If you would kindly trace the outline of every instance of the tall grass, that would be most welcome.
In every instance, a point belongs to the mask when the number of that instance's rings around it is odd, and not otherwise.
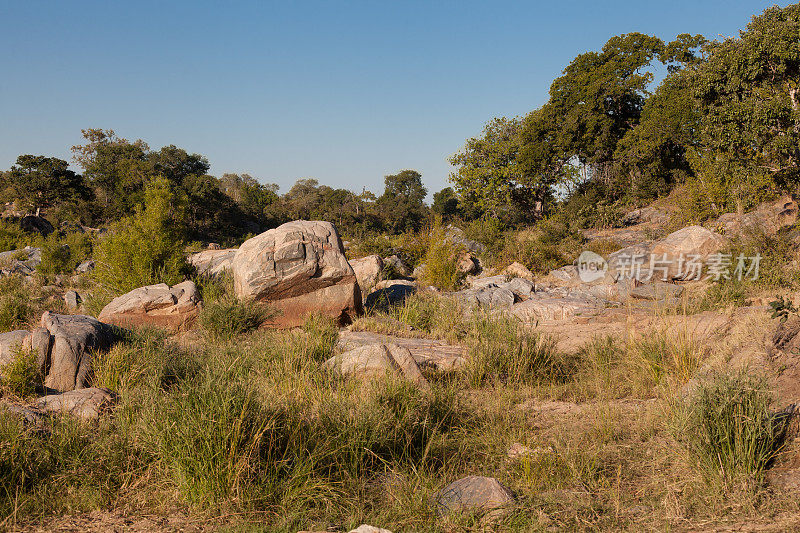
[[[525,327],[512,317],[497,317],[478,312],[473,317],[469,334],[471,349],[469,355],[468,379],[471,385],[478,386],[489,379],[497,379],[509,383],[534,383],[551,379],[558,373],[555,340],[551,337]]]
[[[31,301],[31,295],[29,290],[24,285],[21,277],[17,276],[12,276],[4,279],[0,279],[0,332],[4,332],[24,327],[26,323],[32,318],[34,311]]]
[[[758,482],[766,468],[782,446],[786,428],[786,417],[776,414],[772,409],[774,398],[767,383],[763,378],[742,372],[732,374],[719,374],[701,384],[686,405],[677,409],[676,437],[686,448],[693,462],[708,478],[720,480],[728,484],[736,482]]]

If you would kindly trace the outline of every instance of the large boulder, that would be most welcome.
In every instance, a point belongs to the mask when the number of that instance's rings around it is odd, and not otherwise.
[[[363,378],[392,375],[401,376],[418,386],[427,389],[429,385],[408,349],[394,344],[376,344],[356,348],[333,357],[323,363],[323,368],[346,377]]]
[[[232,266],[233,259],[238,249],[208,249],[188,256],[188,262],[195,267],[199,273],[214,276],[220,275],[226,271],[230,271]]]
[[[186,281],[171,287],[163,283],[138,288],[114,299],[104,307],[98,317],[100,321],[123,327],[129,327],[150,325],[166,329],[174,333],[185,331],[191,328],[196,321],[202,306],[201,298],[196,286],[193,281]]]
[[[722,251],[729,241],[725,237],[700,226],[689,226],[670,234],[666,237],[654,243],[651,250],[651,258],[659,262],[660,268],[654,264],[650,265],[654,279],[694,279],[698,277],[694,268],[689,265],[689,261],[702,266],[703,270],[702,275],[705,271],[705,263],[711,255]]]
[[[40,369],[44,375],[44,386],[58,391],[66,391],[85,388],[91,384],[92,372],[92,359],[97,352],[109,349],[116,339],[116,335],[112,327],[92,317],[81,315],[61,315],[49,312],[42,314],[41,327],[31,334],[31,349],[38,351],[40,356]]]
[[[589,294],[568,293],[564,294],[557,294],[545,291],[531,293],[528,300],[513,305],[509,310],[510,314],[527,323],[534,323],[542,321],[554,321],[566,319],[576,316],[593,316],[601,312],[605,307],[605,301]]]
[[[270,320],[269,324],[278,327],[293,327],[301,325],[309,314],[318,313],[335,319],[346,324],[363,311],[360,291],[354,271],[346,259],[341,241],[335,227],[329,222],[300,220],[287,223],[247,240],[237,251],[232,264],[235,293],[239,298],[265,302],[278,311],[278,315]]]
[[[354,272],[360,288],[364,295],[368,294],[375,285],[382,280],[384,265],[383,259],[378,255],[371,255],[366,257],[349,261]]]
[[[507,510],[515,505],[516,501],[511,491],[494,478],[481,476],[467,476],[448,485],[437,494],[435,499],[436,513],[440,516],[445,516],[449,514],[484,513],[491,512],[498,513]]]

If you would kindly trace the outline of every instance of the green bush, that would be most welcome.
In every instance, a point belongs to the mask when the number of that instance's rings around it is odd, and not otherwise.
[[[190,270],[184,251],[184,245],[181,239],[184,220],[185,196],[178,192],[165,180],[158,179],[146,187],[144,205],[139,207],[135,215],[121,220],[112,229],[111,234],[100,240],[96,252],[95,278],[104,289],[114,294],[121,294],[138,287],[162,282],[171,285],[181,282]]]
[[[0,220],[0,252],[21,249],[27,246],[35,246],[40,245],[43,239],[39,234],[27,233],[22,230],[18,223],[4,221]]]
[[[458,265],[460,256],[464,251],[462,246],[454,244],[445,238],[442,228],[438,226],[432,229],[428,247],[423,260],[425,264],[422,278],[424,282],[441,290],[454,291],[459,287],[464,277],[463,273],[459,271]]]
[[[0,332],[4,332],[23,327],[33,315],[34,310],[31,304],[31,300],[30,295],[23,285],[22,277],[14,276],[3,279],[0,279]]]
[[[200,316],[200,322],[204,330],[215,338],[230,339],[237,335],[243,334],[258,328],[274,314],[267,305],[257,302],[239,300],[233,296],[226,296],[218,300],[205,304]]]
[[[677,438],[684,443],[693,460],[707,476],[721,479],[727,482],[757,480],[782,446],[787,419],[772,412],[773,396],[765,379],[744,373],[719,375],[701,384],[680,413],[682,423],[678,427]]]
[[[20,348],[15,351],[13,360],[9,363],[0,368],[0,383],[5,392],[19,398],[26,398],[34,394],[42,386],[41,377],[37,365],[37,359],[36,352],[31,350],[24,350]]]
[[[58,232],[52,232],[44,241],[42,245],[42,255],[41,262],[37,269],[38,272],[46,276],[50,275],[71,273],[77,265],[92,255],[92,240],[89,235],[75,232],[62,235]]]

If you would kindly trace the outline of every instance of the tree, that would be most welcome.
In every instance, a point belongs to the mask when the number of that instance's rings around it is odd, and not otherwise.
[[[664,42],[657,38],[639,33],[631,33],[610,38],[600,52],[589,52],[579,55],[564,69],[563,75],[552,82],[548,103],[526,116],[520,136],[519,167],[528,180],[543,185],[542,190],[552,192],[552,187],[574,177],[573,166],[579,165],[584,179],[598,179],[609,185],[615,181],[614,155],[618,144],[625,134],[637,125],[647,96],[647,87],[654,75],[647,70],[653,59],[664,54]],[[678,46],[669,57],[678,55]]]
[[[376,207],[383,217],[387,228],[394,233],[400,233],[406,231],[418,231],[421,227],[428,214],[423,200],[427,194],[427,189],[422,185],[421,174],[414,170],[403,170],[396,174],[385,176],[385,189],[383,195],[376,201]]]
[[[441,217],[443,221],[448,221],[459,214],[459,203],[458,198],[452,187],[446,187],[433,195],[433,203],[431,210],[433,213]]]
[[[23,208],[31,210],[52,207],[59,204],[77,200],[89,194],[88,190],[82,177],[69,169],[66,161],[57,158],[29,155],[20,155],[16,161],[16,165],[12,166],[6,177],[11,188],[13,194]]]
[[[778,187],[796,188],[800,181],[800,46],[800,5],[795,4],[784,8],[772,7],[752,19],[738,39],[728,39],[708,45],[704,50],[708,57],[698,68],[693,85],[695,98],[702,114],[699,134],[702,145],[696,163],[702,179],[717,182],[720,189],[726,191],[728,208],[746,209]]]
[[[521,165],[518,157],[520,149],[522,122],[519,118],[508,119],[504,117],[492,119],[484,128],[482,136],[468,139],[463,149],[451,157],[448,161],[458,169],[449,176],[462,203],[466,209],[475,212],[480,216],[486,214],[509,221],[532,218],[532,205],[546,196],[545,192],[549,184],[525,171]]]
[[[152,165],[148,158],[149,146],[141,140],[130,142],[126,139],[117,137],[113,130],[90,129],[81,131],[88,143],[72,147],[74,161],[82,167],[86,178],[95,191],[107,219],[117,219],[133,212],[135,207],[143,200],[143,191],[147,182],[154,177]]]

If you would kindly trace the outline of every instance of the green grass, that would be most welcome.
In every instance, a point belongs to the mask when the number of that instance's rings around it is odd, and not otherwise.
[[[0,332],[4,332],[22,328],[32,317],[34,313],[34,309],[31,303],[31,298],[30,291],[24,286],[22,278],[18,276],[14,276],[0,279]]]
[[[685,405],[677,410],[678,422],[678,438],[685,446],[693,462],[708,477],[728,484],[740,482],[751,483],[760,481],[764,471],[782,446],[786,428],[786,417],[776,415],[773,409],[774,397],[766,381],[760,377],[741,372],[733,374],[719,374],[701,384]]]

